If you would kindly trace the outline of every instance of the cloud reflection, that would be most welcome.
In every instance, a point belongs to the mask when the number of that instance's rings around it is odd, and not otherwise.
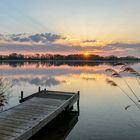
[[[30,78],[32,79],[28,78],[22,78],[14,79],[12,80],[14,84],[15,85],[20,84],[21,86],[22,83],[26,83],[37,86],[48,86],[49,87],[58,85],[67,82],[63,80],[58,80],[52,77],[45,77],[39,78],[35,77],[37,78]]]

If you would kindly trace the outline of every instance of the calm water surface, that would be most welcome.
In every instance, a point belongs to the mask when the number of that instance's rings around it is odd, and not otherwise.
[[[68,140],[106,140],[139,140],[140,136],[140,110],[121,90],[117,87],[110,86],[106,81],[106,77],[111,79],[105,71],[108,68],[112,68],[118,71],[123,66],[121,65],[101,64],[97,63],[89,64],[63,64],[63,65],[55,63],[56,64],[48,63],[10,63],[0,64],[0,75],[7,79],[11,82],[13,86],[7,92],[7,99],[8,103],[0,110],[6,109],[19,104],[20,94],[21,91],[24,91],[24,96],[27,96],[37,91],[40,85],[42,89],[45,88],[51,90],[69,91],[74,92],[80,91],[80,116],[76,118],[74,125],[70,128],[65,129],[68,131],[63,131],[64,135],[58,135],[59,130],[57,129],[63,130],[63,125],[59,124],[58,128],[54,128],[51,130],[54,131],[48,134],[52,136],[44,135],[40,136],[40,140],[50,139],[55,140],[65,139]],[[133,89],[136,95],[140,98],[140,91],[139,93],[140,86],[137,79],[133,76],[129,74],[124,74],[124,78]],[[113,78],[114,81],[124,89],[131,98],[137,102],[136,98],[130,91],[122,78]],[[140,73],[140,62],[135,64],[128,64]],[[132,105],[128,109],[124,109],[129,105]]]

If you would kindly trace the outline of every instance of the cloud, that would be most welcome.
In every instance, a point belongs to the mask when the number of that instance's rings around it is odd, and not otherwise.
[[[28,38],[35,42],[54,42],[56,40],[64,38],[63,37],[59,35],[55,34],[47,33],[42,34],[44,33],[40,34],[30,35]]]
[[[95,43],[97,41],[95,40],[84,40],[81,42],[86,43]]]
[[[87,51],[90,53],[94,54],[103,55],[113,55],[124,56],[128,55],[135,56],[139,56],[140,54],[140,43],[110,43],[110,42],[103,44],[105,45],[100,45],[100,42],[96,40],[76,40],[64,37],[60,35],[50,33],[46,33],[34,34],[30,35],[25,33],[23,34],[14,34],[6,35],[0,34],[0,52],[6,52],[11,53],[13,52],[22,53],[26,52],[31,53],[57,53],[64,54],[77,53],[81,53]]]
[[[110,44],[103,47],[95,47],[97,46],[89,47],[75,46],[69,45],[65,45],[49,43],[50,44],[35,44],[31,45],[21,44],[0,44],[0,52],[6,52],[13,53],[11,52],[24,53],[54,53],[67,54],[76,53],[80,53],[88,51],[90,53],[100,55],[111,55],[124,56],[128,55],[133,56],[140,56],[140,44]]]
[[[11,42],[27,42],[42,43],[53,42],[60,39],[65,39],[65,37],[63,37],[60,35],[49,33],[34,34],[30,35],[25,33],[23,34],[16,34],[4,35],[0,34],[0,40],[3,41],[8,42],[6,43]]]

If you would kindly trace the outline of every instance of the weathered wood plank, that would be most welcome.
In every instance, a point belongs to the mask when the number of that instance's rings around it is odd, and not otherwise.
[[[27,127],[31,127],[31,125],[27,123],[22,123],[18,121],[14,122],[16,121],[7,120],[5,119],[1,119],[0,122],[0,123],[11,124],[16,125],[22,127],[20,126]]]
[[[4,117],[6,116],[0,116],[0,121],[3,119],[12,121],[16,121],[22,123],[29,123],[31,126],[33,122],[34,123],[34,121],[32,121],[32,122],[27,120],[21,119],[20,118],[18,119],[13,117],[7,118]]]
[[[0,130],[4,130],[13,132],[17,133],[21,133],[25,130],[23,129],[21,129],[7,126],[1,125],[0,126]]]
[[[4,134],[0,134],[0,140],[14,140],[14,137],[5,135]]]
[[[0,126],[9,127],[20,129],[24,130],[25,128],[25,131],[28,127],[23,125],[21,126],[20,126],[16,124],[12,124],[4,122],[0,122]]]
[[[5,136],[17,137],[15,136],[19,135],[19,133],[7,130],[4,130],[0,129],[0,134],[7,135]]]

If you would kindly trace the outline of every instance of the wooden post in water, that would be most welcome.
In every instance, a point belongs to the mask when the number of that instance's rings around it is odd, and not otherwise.
[[[80,91],[77,92],[78,94],[77,107],[78,113],[80,116],[80,109],[79,105],[80,95]]]
[[[21,101],[23,98],[23,91],[21,91]]]
[[[41,87],[39,85],[38,92],[42,91],[41,90]]]

